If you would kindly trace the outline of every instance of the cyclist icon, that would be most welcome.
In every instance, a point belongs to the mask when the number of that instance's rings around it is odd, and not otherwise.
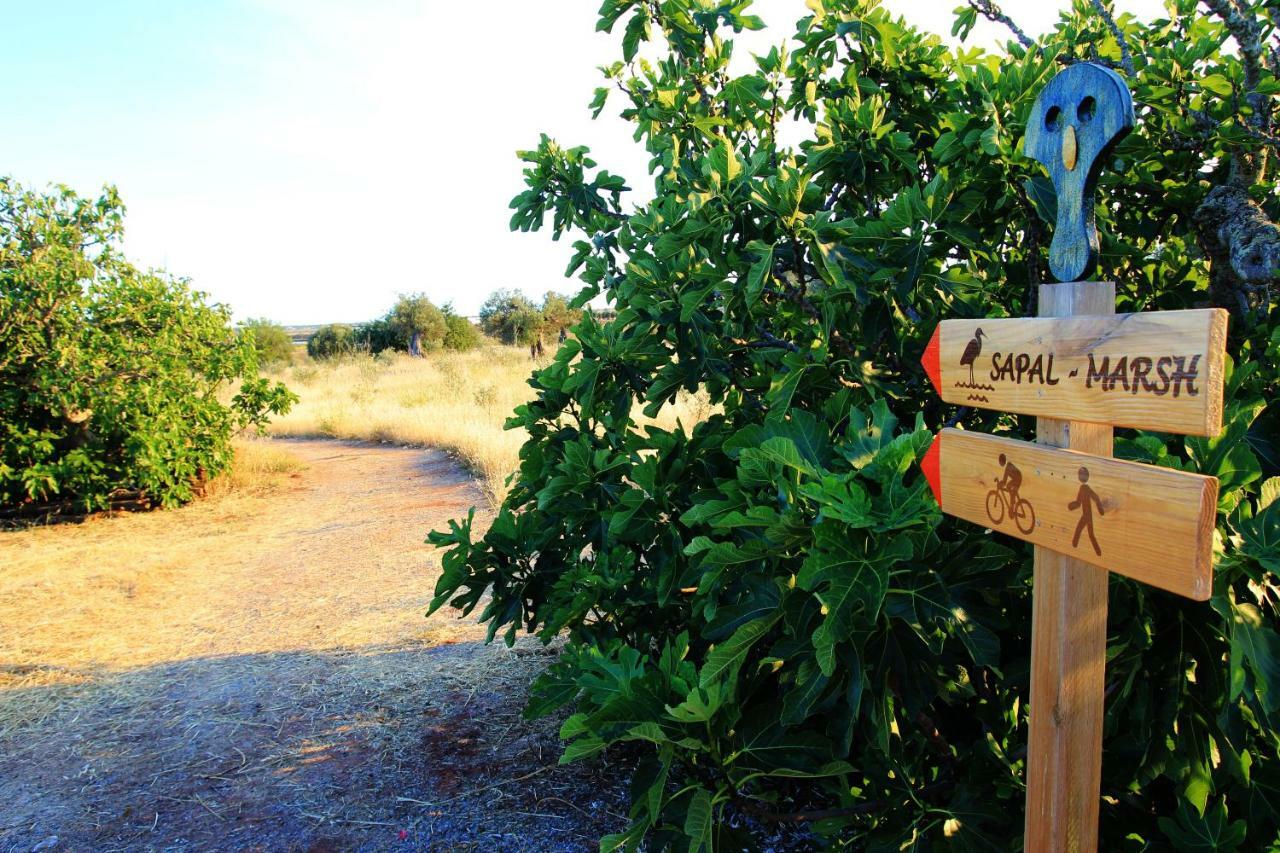
[[[1002,475],[995,480],[995,488],[988,493],[986,499],[986,511],[993,523],[999,525],[1004,519],[1006,515],[1013,520],[1018,529],[1025,534],[1031,533],[1035,526],[1035,516],[1034,509],[1029,501],[1019,495],[1022,478],[1021,472],[1002,452],[997,459],[1002,469]]]

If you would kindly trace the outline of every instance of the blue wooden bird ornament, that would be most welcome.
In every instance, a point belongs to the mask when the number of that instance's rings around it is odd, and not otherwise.
[[[1079,63],[1062,70],[1040,91],[1028,120],[1024,148],[1026,154],[1046,166],[1057,194],[1057,222],[1050,249],[1050,271],[1061,282],[1081,281],[1095,271],[1099,246],[1094,214],[1094,195],[1097,179],[1108,156],[1135,124],[1132,96],[1119,74],[1094,63]]]

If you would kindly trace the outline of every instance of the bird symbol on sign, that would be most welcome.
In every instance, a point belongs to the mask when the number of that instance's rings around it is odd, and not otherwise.
[[[982,339],[985,335],[984,331],[980,328],[977,328],[974,336],[967,344],[960,358],[960,366],[968,366],[970,370],[970,387],[975,387],[974,368],[975,362],[982,349]]]
[[[1028,119],[1024,148],[1026,155],[1042,163],[1048,171],[1056,193],[1057,222],[1050,250],[1050,269],[1060,282],[1079,281],[1095,271],[1099,244],[1095,223],[1094,195],[1097,179],[1106,159],[1136,124],[1132,97],[1120,76],[1108,68],[1088,62],[1072,65],[1057,74],[1039,94]]]

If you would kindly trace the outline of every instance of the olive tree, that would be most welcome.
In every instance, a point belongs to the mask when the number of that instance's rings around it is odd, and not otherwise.
[[[338,358],[350,355],[356,351],[359,341],[356,332],[351,326],[344,324],[328,324],[320,326],[307,340],[307,353],[311,358],[319,360]]]
[[[442,345],[447,329],[445,315],[423,294],[419,293],[400,297],[387,316],[390,327],[405,344],[412,355],[420,357],[425,349],[436,349]]]

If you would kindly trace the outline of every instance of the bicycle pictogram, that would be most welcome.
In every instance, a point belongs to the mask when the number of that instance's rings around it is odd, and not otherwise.
[[[1001,453],[998,460],[1003,469],[1003,475],[995,480],[995,487],[986,495],[986,511],[993,524],[1000,525],[1007,515],[1023,534],[1029,534],[1035,529],[1035,512],[1031,503],[1019,495],[1022,478],[1020,470]]]

